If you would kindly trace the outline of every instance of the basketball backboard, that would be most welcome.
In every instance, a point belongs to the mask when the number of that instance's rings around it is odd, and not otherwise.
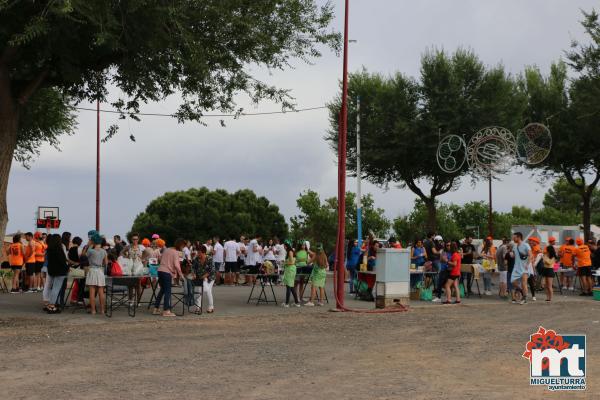
[[[59,207],[51,207],[41,206],[39,207],[38,208],[38,219],[49,219],[58,220],[60,219],[59,214]]]

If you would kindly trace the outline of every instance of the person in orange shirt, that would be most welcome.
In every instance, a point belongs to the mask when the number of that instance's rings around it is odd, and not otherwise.
[[[41,232],[35,232],[34,234],[35,260],[34,285],[37,289],[38,293],[39,292],[43,291],[43,279],[41,273],[44,263],[46,250],[47,246],[42,240],[42,236]]]
[[[561,273],[562,289],[565,290],[574,290],[573,283],[573,277],[575,274],[574,267],[575,245],[575,241],[571,237],[567,237],[564,244],[560,247],[559,252],[560,261],[562,269],[567,271]]]
[[[25,235],[25,240],[28,242],[25,246],[25,271],[26,275],[25,283],[28,288],[27,293],[33,293],[37,291],[37,286],[34,286],[35,274],[35,267],[36,263],[35,256],[35,244],[33,240],[33,233],[27,232]]]
[[[8,248],[6,252],[10,266],[13,272],[12,286],[11,293],[20,293],[19,285],[19,281],[20,273],[23,267],[25,259],[25,248],[21,241],[21,234],[17,234],[13,236],[13,242]]]
[[[576,240],[577,246],[575,250],[575,256],[577,263],[577,274],[580,279],[582,288],[582,292],[579,296],[592,296],[593,281],[591,268],[592,264],[591,253],[590,248],[586,245],[584,243],[583,239],[579,238]]]

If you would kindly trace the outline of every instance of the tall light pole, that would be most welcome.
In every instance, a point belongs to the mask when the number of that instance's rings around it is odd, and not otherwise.
[[[359,247],[362,246],[362,203],[361,180],[361,165],[360,128],[360,97],[357,95],[356,106],[357,117],[356,124],[356,141],[357,155],[356,153],[357,161],[357,217],[357,232]]]
[[[336,307],[340,310],[344,308],[345,261],[345,191],[346,169],[346,151],[347,129],[347,111],[348,73],[347,69],[348,59],[348,32],[349,0],[345,0],[344,36],[343,51],[343,73],[342,100],[339,124],[338,153],[338,228],[336,252]]]
[[[95,228],[98,233],[100,230],[100,142],[101,144],[100,135],[100,102],[101,101],[97,100],[97,138],[96,164],[96,205]]]

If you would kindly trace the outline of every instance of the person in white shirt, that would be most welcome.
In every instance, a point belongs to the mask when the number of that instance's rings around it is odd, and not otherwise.
[[[219,236],[215,236],[214,241],[214,245],[212,251],[213,255],[212,259],[213,259],[214,268],[216,273],[216,282],[220,284],[221,280],[221,274],[225,271],[224,260],[224,247],[221,245]]]
[[[256,274],[258,274],[258,270],[257,263],[258,259],[257,255],[258,251],[258,242],[256,239],[252,239],[246,246],[245,267],[247,271],[246,278],[244,284],[254,283]]]
[[[206,247],[207,251],[207,255],[211,256],[212,254],[213,256],[213,249],[214,251],[213,244],[213,239],[208,239],[204,245]]]
[[[225,242],[224,246],[225,268],[225,283],[231,285],[235,283],[237,285],[239,278],[239,265],[238,260],[241,253],[238,244],[232,236],[229,241]]]
[[[275,260],[277,268],[278,274],[280,275],[280,279],[283,272],[283,267],[286,256],[286,254],[285,247],[281,244],[279,239],[276,236],[274,239],[274,250]]]
[[[264,263],[265,265],[267,261],[275,268],[277,268],[276,262],[275,251],[275,245],[273,239],[270,239],[267,243],[263,248],[264,259]],[[277,278],[275,277],[269,277],[269,282],[272,283],[276,283]],[[274,273],[277,273],[277,270],[275,269]]]

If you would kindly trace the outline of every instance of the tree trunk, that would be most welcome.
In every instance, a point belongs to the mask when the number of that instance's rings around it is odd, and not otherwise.
[[[593,188],[588,189],[584,189],[582,193],[583,207],[583,225],[584,235],[586,243],[591,237],[591,200]]]
[[[18,129],[18,112],[11,94],[8,73],[5,68],[0,68],[0,166],[0,238],[4,238],[8,221],[7,196],[7,188],[9,180],[9,175],[16,145]]]
[[[437,233],[437,211],[435,202],[435,198],[427,198],[423,200],[426,206],[428,215],[427,220],[427,226],[428,232]]]

